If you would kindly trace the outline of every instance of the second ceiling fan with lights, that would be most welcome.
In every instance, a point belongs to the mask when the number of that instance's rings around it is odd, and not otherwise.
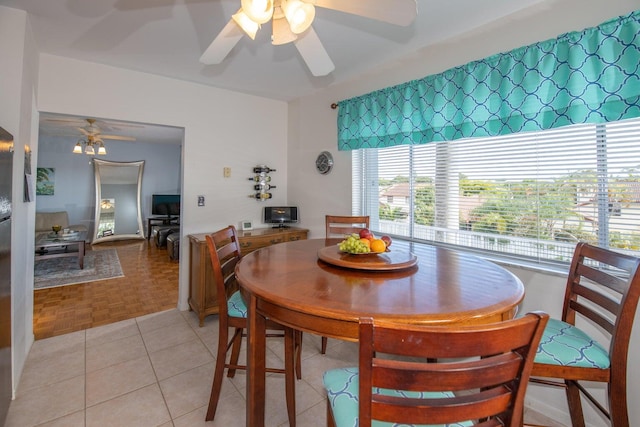
[[[280,45],[293,42],[311,72],[315,76],[325,76],[336,68],[311,25],[315,16],[315,7],[326,8],[402,26],[410,26],[417,14],[416,0],[241,0],[241,8],[233,16],[200,58],[203,64],[220,64],[245,33],[253,40],[261,25],[272,19],[272,45]]]
[[[96,155],[94,154],[103,155],[107,155],[103,139],[108,139],[128,141],[135,141],[135,138],[126,136],[112,135],[102,135],[100,127],[95,124],[96,120],[89,118],[87,120],[88,126],[76,128],[83,134],[85,138],[79,140],[74,147],[73,153],[79,154]]]

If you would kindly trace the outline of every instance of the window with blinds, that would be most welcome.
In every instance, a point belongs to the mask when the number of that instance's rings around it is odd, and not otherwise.
[[[634,119],[614,123],[578,125],[544,131],[489,138],[465,139],[419,145],[404,145],[381,149],[361,149],[353,152],[353,213],[370,215],[372,229],[382,233],[417,241],[425,241],[495,253],[500,256],[540,262],[569,262],[577,241],[584,241],[625,252],[640,254],[640,120]]]

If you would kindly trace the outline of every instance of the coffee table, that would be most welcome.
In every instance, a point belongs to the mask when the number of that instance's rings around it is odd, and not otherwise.
[[[87,235],[86,231],[71,232],[66,234],[61,231],[57,234],[53,232],[41,235],[37,239],[35,243],[35,248],[36,260],[42,259],[64,257],[77,257],[80,269],[84,269],[85,241]]]

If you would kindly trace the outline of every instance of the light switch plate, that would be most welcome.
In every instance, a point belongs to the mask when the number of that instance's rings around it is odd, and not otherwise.
[[[231,176],[231,168],[229,167],[224,167],[223,170],[223,176],[227,178]]]
[[[197,203],[199,207],[204,206],[205,206],[205,197],[203,196],[198,196],[197,199]]]

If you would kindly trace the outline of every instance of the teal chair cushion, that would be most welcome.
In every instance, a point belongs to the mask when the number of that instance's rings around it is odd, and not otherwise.
[[[247,308],[245,303],[241,295],[240,291],[236,291],[227,301],[228,313],[229,317],[246,318],[247,316]]]
[[[610,361],[608,353],[600,344],[592,339],[580,329],[568,323],[555,319],[549,319],[538,347],[535,359],[535,363],[558,365],[565,366],[588,367],[605,369],[610,367]]]
[[[356,427],[359,425],[358,418],[358,411],[359,407],[358,398],[358,391],[359,383],[358,368],[345,368],[326,371],[323,376],[324,385],[327,391],[327,395],[337,427]],[[443,397],[451,397],[454,393],[428,392],[415,392],[374,388],[374,393],[408,397],[432,398]],[[413,425],[374,421],[371,426],[380,427],[434,427],[436,426],[422,424],[418,425]],[[447,424],[446,427],[460,427],[473,426],[472,422]]]

